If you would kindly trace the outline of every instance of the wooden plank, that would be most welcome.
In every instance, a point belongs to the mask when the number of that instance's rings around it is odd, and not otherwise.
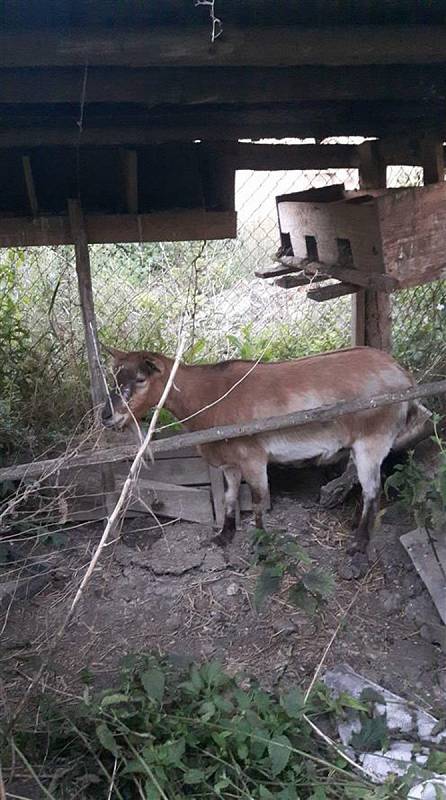
[[[142,67],[147,66],[203,66],[207,65],[256,66],[264,65],[283,66],[311,64],[338,66],[366,64],[400,64],[443,63],[446,50],[446,27],[421,25],[355,25],[333,28],[305,28],[301,26],[271,27],[255,26],[240,28],[225,24],[224,35],[210,46],[208,26],[153,26],[136,29],[123,29],[111,33],[109,29],[78,29],[61,33],[50,29],[26,31],[4,31],[0,36],[0,67],[75,66],[96,65]]]
[[[306,66],[277,67],[247,66],[242,69],[227,66],[150,68],[103,67],[89,66],[86,103],[143,104],[148,107],[163,105],[175,105],[261,103],[293,103],[298,101],[378,99],[413,100],[423,101],[427,94],[438,96],[444,95],[446,82],[444,66],[418,64],[406,66],[386,65],[339,67],[314,65]],[[52,68],[35,66],[32,70],[10,69],[4,72],[0,84],[0,103],[19,105],[40,104],[78,104],[80,92],[80,72],[78,67]]]
[[[255,271],[255,276],[263,279],[277,277],[289,274],[291,272],[302,272],[302,267],[298,267],[294,268],[286,265],[279,262],[277,262],[270,266],[266,267],[262,269]]]
[[[137,152],[133,150],[122,150],[121,156],[123,175],[124,192],[126,209],[129,214],[138,214],[138,167]]]
[[[161,241],[179,241],[209,239],[236,238],[236,212],[216,212],[197,210],[186,210],[135,215],[127,214],[89,215],[85,216],[85,229],[88,243],[115,243]],[[67,216],[58,216],[46,217],[40,216],[34,219],[26,217],[0,217],[0,247],[31,246],[73,244],[74,238]]]
[[[446,545],[444,541],[443,532],[434,536],[435,553],[425,529],[416,529],[400,537],[401,542],[408,553],[417,571],[427,588],[442,620],[446,625]]]
[[[291,427],[296,427],[313,422],[322,422],[336,419],[346,414],[383,407],[424,397],[435,396],[446,393],[446,380],[423,384],[407,390],[389,392],[382,395],[363,398],[359,397],[352,401],[343,401],[285,415],[259,419],[235,425],[224,425],[174,436],[164,440],[152,441],[151,450],[154,455],[161,452],[179,450],[185,447],[203,445],[213,442],[253,435],[268,431],[282,430]],[[85,453],[65,455],[60,458],[37,461],[25,464],[14,465],[0,469],[0,481],[8,480],[33,479],[40,476],[56,473],[61,469],[78,468],[94,464],[109,463],[133,459],[137,451],[137,446],[125,446],[92,451]]]
[[[445,166],[443,142],[441,138],[426,134],[422,139],[420,147],[422,159],[423,175],[423,179],[424,185],[433,184],[439,182],[444,182],[445,176]]]
[[[444,243],[444,232],[446,224],[446,183],[442,181],[423,187],[415,187],[393,192],[376,199],[378,212],[383,252],[387,273],[397,278],[401,287],[415,286],[446,278],[446,257]]]
[[[440,132],[445,130],[446,99],[439,98],[428,106],[416,100],[399,103],[394,100],[371,101],[359,100],[355,101],[355,115],[351,114],[351,101],[322,101],[244,105],[242,114],[236,104],[219,105],[206,107],[201,104],[192,107],[170,106],[161,112],[159,108],[148,109],[143,113],[139,107],[116,108],[113,104],[101,108],[91,107],[88,112],[88,125],[82,129],[81,146],[118,147],[144,146],[158,142],[206,140],[251,139],[297,137],[360,136],[392,137],[404,128],[419,137],[427,127],[437,126]],[[0,127],[0,147],[25,148],[56,145],[77,147],[79,143],[79,132],[75,122],[74,109],[63,105],[54,107],[26,107],[26,114],[21,106],[8,106],[2,113],[2,123]]]
[[[214,520],[214,513],[211,498],[210,488],[194,488],[168,484],[140,478],[135,486],[133,496],[134,498],[129,506],[130,510],[138,510],[147,513],[147,503],[144,496],[149,495],[154,513],[158,515],[206,524],[212,524]]]
[[[22,157],[23,169],[28,199],[32,217],[37,217],[39,209],[38,204],[30,156],[26,155]]]
[[[352,145],[311,144],[307,145],[267,144],[255,144],[240,142],[232,144],[231,151],[236,169],[243,170],[262,170],[266,171],[285,170],[299,170],[339,168],[354,168],[359,166],[359,158],[356,146]]]
[[[314,280],[303,275],[284,275],[278,278],[274,281],[274,285],[284,289],[288,289],[305,286],[315,282]],[[323,275],[318,275],[317,279],[318,283],[320,281],[327,280],[329,276]]]
[[[306,293],[308,298],[317,302],[322,302],[358,292],[359,288],[357,284],[345,283],[337,283],[311,289]]]
[[[205,461],[198,456],[191,458],[164,458],[156,459],[154,463],[146,462],[148,467],[143,467],[141,471],[141,477],[148,480],[186,486],[194,486],[207,484],[211,483],[210,469]],[[123,479],[127,476],[128,470],[127,465],[123,466],[115,466],[115,472],[117,479]]]
[[[303,269],[307,272],[317,274],[318,278],[320,273],[324,276],[322,279],[330,277],[364,287],[379,287],[380,290],[388,292],[394,291],[398,286],[398,281],[393,277],[378,273],[369,273],[360,269],[346,267],[339,264],[328,264],[324,262],[316,262],[294,257],[284,256],[279,259],[280,264],[289,269]]]

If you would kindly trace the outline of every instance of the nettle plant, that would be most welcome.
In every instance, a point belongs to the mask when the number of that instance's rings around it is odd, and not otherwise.
[[[313,560],[305,550],[297,544],[293,537],[276,531],[267,532],[256,528],[253,535],[256,552],[256,562],[262,566],[256,582],[255,593],[255,605],[259,609],[266,597],[278,592],[286,582],[288,601],[294,606],[305,611],[310,614],[314,613],[324,601],[328,600],[334,590],[334,579],[331,573],[313,565]]]
[[[41,705],[39,724],[15,733],[14,748],[24,765],[45,764],[45,774],[52,776],[51,788],[43,793],[51,800],[104,800],[109,797],[118,800],[171,800],[215,798],[231,800],[387,800],[406,797],[407,793],[391,784],[377,788],[360,775],[353,775],[341,752],[330,750],[323,739],[315,735],[307,720],[326,719],[328,714],[342,713],[351,708],[367,710],[367,705],[345,695],[333,699],[325,687],[317,684],[307,700],[297,686],[276,695],[263,690],[257,682],[244,676],[242,689],[239,678],[228,676],[217,662],[186,665],[173,662],[173,657],[161,659],[148,654],[136,654],[125,657],[118,686],[98,694],[88,687],[91,677],[84,674],[85,689],[83,702],[65,707]],[[384,736],[382,727],[367,730],[367,741],[360,741],[363,747],[378,747]],[[5,767],[9,768],[11,747],[4,742]]]
[[[446,443],[442,438],[439,431],[440,416],[435,414],[432,419],[434,427],[434,433],[431,439],[438,448],[438,463],[434,474],[430,475],[416,462],[413,450],[409,453],[407,462],[396,466],[394,472],[387,480],[385,484],[385,492],[388,497],[390,490],[394,490],[402,506],[413,514],[417,527],[424,528],[429,532],[439,532],[443,530],[446,517]]]

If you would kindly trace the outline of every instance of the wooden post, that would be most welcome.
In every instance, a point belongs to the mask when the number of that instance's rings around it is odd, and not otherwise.
[[[423,171],[423,179],[424,185],[427,185],[444,181],[445,175],[444,151],[442,137],[436,137],[427,133],[420,143],[420,148]]]
[[[81,308],[86,344],[90,383],[91,397],[95,412],[105,398],[105,389],[98,358],[98,339],[93,297],[89,252],[82,210],[78,200],[72,199],[67,202],[71,230],[74,241],[76,269]]]
[[[138,214],[138,167],[137,152],[134,150],[121,150],[121,158],[125,199],[126,211],[131,214]]]
[[[352,346],[366,345],[387,351],[391,350],[391,299],[390,294],[366,288],[353,295],[352,300]],[[360,145],[358,149],[360,161],[359,170],[360,189],[386,188],[386,165],[381,153],[379,141],[367,141]]]
[[[26,187],[30,208],[33,217],[38,216],[38,204],[33,175],[30,156],[22,156],[22,162]]]
[[[88,242],[84,222],[83,212],[79,201],[71,198],[68,202],[68,211],[71,230],[74,241],[76,269],[84,331],[85,335],[90,382],[90,389],[94,413],[96,418],[105,399],[105,386],[98,358],[99,348],[93,296]],[[105,507],[110,516],[115,504],[114,500],[115,482],[112,464],[103,464],[102,469],[102,483]]]

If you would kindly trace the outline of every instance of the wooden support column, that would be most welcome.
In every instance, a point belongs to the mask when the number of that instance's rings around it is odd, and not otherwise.
[[[79,201],[71,198],[68,202],[69,221],[74,242],[77,279],[86,344],[88,365],[90,380],[90,389],[95,418],[97,420],[106,392],[98,358],[99,346],[93,296],[88,242],[82,209]],[[115,506],[114,495],[116,486],[112,464],[103,464],[102,469],[102,484],[104,504],[109,516]]]
[[[71,199],[68,204],[69,221],[74,242],[77,279],[86,344],[88,365],[90,378],[90,387],[93,406],[96,411],[105,398],[104,384],[97,355],[99,351],[96,320],[94,307],[89,252],[83,214],[79,200]]]
[[[26,187],[30,208],[33,217],[38,216],[38,204],[30,157],[26,155],[22,157],[22,162]]]
[[[137,152],[134,150],[121,150],[121,157],[125,198],[126,211],[131,214],[138,214],[138,167]]]
[[[423,137],[420,143],[420,148],[423,171],[423,179],[424,185],[427,185],[439,182],[443,182],[445,177],[445,172],[444,151],[442,138],[430,134]]]
[[[365,345],[388,351],[391,349],[391,298],[390,294],[366,288],[353,295],[352,300],[352,346]],[[381,153],[379,141],[367,141],[360,145],[358,149],[360,162],[359,170],[360,189],[386,188],[386,165]]]

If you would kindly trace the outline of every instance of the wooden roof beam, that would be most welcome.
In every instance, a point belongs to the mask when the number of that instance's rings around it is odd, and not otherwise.
[[[446,94],[446,70],[443,65],[405,65],[332,67],[318,66],[283,67],[211,67],[189,68],[182,67],[156,68],[89,67],[86,76],[85,103],[129,103],[152,107],[166,104],[171,105],[257,103],[294,103],[298,101],[337,101],[394,99],[398,101],[434,99]],[[79,104],[84,75],[84,67],[5,69],[0,72],[0,103],[18,105],[39,104]]]
[[[170,141],[227,140],[295,137],[299,138],[314,137],[323,139],[329,136],[355,135],[404,138],[409,130],[413,136],[420,135],[428,128],[437,128],[441,136],[446,132],[446,98],[430,105],[416,103],[376,102],[336,103],[259,104],[250,106],[236,105],[185,108],[173,107],[163,110],[117,109],[112,106],[90,108],[81,136],[76,121],[77,117],[72,108],[58,107],[33,107],[19,113],[15,107],[0,108],[0,147],[75,146],[81,145],[130,147]]]
[[[436,63],[444,62],[446,47],[446,26],[403,25],[369,26],[361,25],[310,29],[296,26],[278,27],[264,27],[256,26],[241,28],[225,25],[223,35],[210,45],[208,26],[176,26],[172,25],[133,30],[92,30],[78,29],[68,34],[46,29],[21,32],[3,32],[0,36],[0,67],[13,67],[109,65],[138,67],[149,66],[293,66],[315,64],[338,66],[350,65]]]
[[[236,212],[207,212],[199,210],[186,210],[175,212],[155,212],[147,214],[93,214],[85,216],[85,230],[88,243],[114,243],[160,241],[176,241],[231,238],[236,237]],[[15,217],[0,217],[0,247],[32,246],[73,244],[75,241],[68,216]]]

